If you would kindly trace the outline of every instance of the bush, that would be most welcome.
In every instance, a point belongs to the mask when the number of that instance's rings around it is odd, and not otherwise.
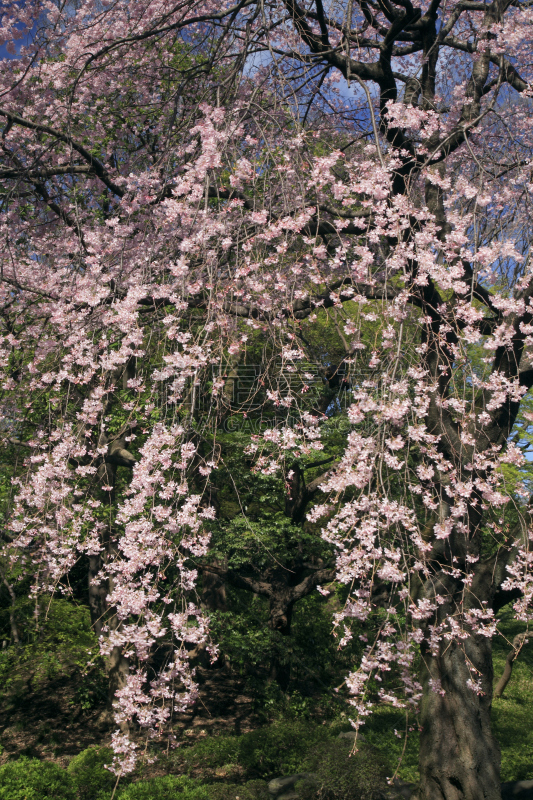
[[[259,729],[241,737],[239,751],[239,762],[252,777],[267,778],[304,771],[301,767],[310,748],[321,742],[327,742],[331,735],[329,730],[322,726],[314,726],[308,722],[300,721],[277,722],[271,726]]]
[[[201,784],[197,781],[183,776],[167,775],[134,783],[118,792],[115,800],[179,800],[212,800],[209,791],[210,787]]]
[[[228,774],[236,770],[240,777],[251,779],[270,779],[277,776],[302,771],[301,767],[310,749],[319,743],[330,741],[332,734],[331,728],[320,726],[301,720],[290,720],[273,724],[239,736],[229,735],[209,736],[190,747],[180,748],[174,756],[176,771],[188,771],[198,777],[204,770],[207,778],[210,770],[225,767]]]
[[[36,637],[31,617],[32,609],[23,604],[19,616],[19,626],[25,633],[26,642],[23,648],[9,648],[0,654],[0,692],[16,689],[18,683],[33,690],[41,690],[47,681],[83,675],[83,682],[78,691],[77,701],[87,710],[101,700],[101,687],[103,675],[101,662],[98,657],[89,677],[84,674],[91,654],[98,653],[98,641],[91,627],[89,610],[83,606],[78,606],[66,599],[51,599],[46,615],[42,615],[40,635]],[[2,624],[2,614],[5,610],[0,609],[0,627]]]
[[[305,762],[305,771],[316,775],[316,783],[301,780],[295,787],[303,800],[377,800],[387,792],[385,777],[386,764],[374,749],[365,747],[355,753],[351,754],[351,742],[337,739],[314,747]]]
[[[79,800],[106,800],[111,794],[116,781],[116,776],[105,768],[105,764],[110,764],[114,755],[110,748],[92,746],[83,751],[73,758],[68,767],[68,772],[75,784]]]
[[[240,737],[219,735],[221,736],[210,736],[199,741],[191,747],[186,747],[177,751],[176,759],[182,769],[190,770],[200,767],[207,770],[237,763],[239,758]]]
[[[268,791],[268,784],[263,781],[251,781],[243,785],[241,784],[214,784],[209,787],[209,796],[210,800],[245,800],[273,800]]]
[[[0,767],[0,800],[74,800],[76,795],[74,783],[71,776],[56,764],[23,757]]]

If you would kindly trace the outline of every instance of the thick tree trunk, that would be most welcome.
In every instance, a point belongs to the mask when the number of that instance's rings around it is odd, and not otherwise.
[[[438,656],[425,655],[424,695],[422,706],[419,766],[421,779],[416,800],[501,800],[500,779],[500,749],[492,735],[490,721],[493,677],[491,639],[483,636],[472,636],[459,643],[443,642]],[[469,687],[467,681],[479,680],[481,694]]]
[[[291,628],[293,605],[292,598],[289,591],[281,589],[274,595],[270,602],[269,615],[269,627],[273,630],[278,630],[284,636],[289,636],[291,632]]]
[[[99,716],[98,723],[101,727],[106,728],[116,725],[114,714],[114,707],[116,692],[125,686],[129,673],[129,663],[123,654],[121,647],[115,647],[111,652],[104,660],[104,664],[108,680],[108,687],[106,707]],[[123,721],[119,725],[120,730],[125,733],[129,731],[129,725],[127,721]]]
[[[124,657],[123,652],[121,647],[114,647],[110,654],[106,660],[106,669],[109,680],[108,706],[111,711],[115,698],[116,692],[125,686],[129,673],[129,661]]]

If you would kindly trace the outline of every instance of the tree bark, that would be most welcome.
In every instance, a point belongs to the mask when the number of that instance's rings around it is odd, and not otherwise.
[[[125,686],[129,673],[129,661],[124,657],[122,647],[114,647],[110,654],[106,660],[106,669],[108,676],[109,683],[108,698],[108,709],[112,710],[115,699],[116,692]]]
[[[279,594],[274,593],[270,602],[268,626],[271,630],[276,631],[283,637],[289,637],[291,633],[291,627],[293,606],[293,602],[288,591],[280,590]],[[290,660],[283,659],[279,651],[275,649],[272,655],[272,659],[270,669],[270,679],[276,682],[282,691],[286,692],[289,688],[291,673],[291,667]]]
[[[102,566],[102,557],[98,554],[89,556],[88,581],[88,588],[89,606],[91,617],[91,625],[97,637],[100,636],[105,619],[107,608],[107,604],[106,600],[107,594],[107,588],[104,582],[98,576]]]
[[[91,614],[91,623],[95,634],[99,637],[105,624],[114,629],[121,626],[113,612],[107,602],[107,595],[111,588],[107,580],[96,579],[102,566],[102,560],[100,556],[89,556],[89,606]],[[112,719],[113,705],[115,699],[116,691],[125,685],[129,672],[129,663],[122,653],[122,648],[116,646],[108,656],[104,657],[104,665],[108,680],[107,704],[106,709],[101,721],[111,723]]]
[[[20,645],[20,638],[16,618],[15,608],[16,606],[16,596],[13,588],[2,571],[0,573],[3,582],[10,596],[11,604],[10,603],[9,617],[11,632],[11,637],[14,645],[18,648]]]
[[[209,611],[221,611],[225,612],[227,610],[226,597],[226,587],[224,578],[218,573],[213,572],[208,569],[201,570],[202,578],[201,605]],[[223,562],[218,559],[213,559],[213,564],[223,570],[227,567]]]
[[[492,665],[492,646],[490,638],[477,635],[473,635],[459,643],[442,642],[438,655],[425,654],[424,693],[421,712],[421,726],[419,764],[421,782],[415,796],[417,800],[501,800],[500,777],[500,749],[491,732],[490,716],[491,712],[493,670]],[[482,693],[477,693],[468,686],[467,681],[480,679]],[[438,685],[431,688],[430,680]]]

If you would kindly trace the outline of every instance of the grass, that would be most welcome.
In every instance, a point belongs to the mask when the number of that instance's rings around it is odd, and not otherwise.
[[[407,724],[407,741],[405,736],[406,732],[406,720],[405,712],[383,708],[375,711],[361,730],[365,740],[381,754],[391,766],[391,774],[386,777],[393,777],[395,769],[398,769],[396,776],[407,783],[415,783],[419,780],[418,763],[418,751],[419,743],[418,730],[408,730],[415,727],[415,721],[411,718]]]
[[[533,639],[523,647],[514,665],[511,679],[502,698],[493,700],[493,731],[500,745],[502,754],[502,782],[530,779],[533,777]],[[501,636],[494,640],[494,671],[496,684],[503,671],[507,655],[511,648],[509,643],[519,633],[525,631],[525,625],[513,620],[512,609],[506,607],[500,614],[502,632],[506,639]]]
[[[493,700],[492,721],[493,731],[501,749],[501,781],[508,782],[533,778],[533,638],[524,647],[514,665],[512,676],[502,698]],[[405,742],[406,721],[404,712],[382,708],[375,711],[361,730],[367,742],[377,749],[393,766],[399,763],[398,778],[410,783],[415,783],[419,780],[418,763],[419,739],[415,720],[411,719],[410,726],[415,729],[407,732],[407,742]],[[493,643],[494,687],[503,673],[507,655],[511,648],[510,644],[515,636],[525,630],[525,624],[515,621],[511,606],[506,606],[499,614],[501,635],[495,638]],[[397,737],[395,731],[402,735]]]
[[[340,730],[349,730],[348,711],[332,720],[284,719],[240,736],[233,735],[207,736],[190,744],[186,741],[168,758],[163,757],[144,773],[141,769],[130,788],[121,782],[120,792],[126,800],[140,800],[144,790],[153,796],[152,800],[164,800],[174,792],[180,780],[179,793],[186,800],[200,800],[205,787],[216,794],[216,800],[226,800],[238,786],[242,800],[259,797],[269,779],[278,775],[307,770],[310,755],[336,747],[335,740]],[[493,702],[493,731],[500,744],[502,756],[502,782],[533,779],[533,640],[525,645],[515,663],[512,676],[503,697]],[[398,766],[396,775],[406,782],[416,783],[418,779],[418,736],[416,719],[406,720],[404,711],[379,708],[368,719],[362,731],[365,743],[363,750],[371,748],[387,766],[386,776],[391,778]],[[109,753],[90,747],[71,760],[67,775],[76,783],[76,799],[85,800],[85,795],[105,800],[110,796],[110,774],[93,761],[102,758],[109,760]],[[496,684],[502,673],[512,639],[526,627],[513,619],[512,609],[506,608],[499,613],[501,634],[494,641],[494,679]],[[57,733],[50,720],[37,712],[35,738],[49,745]],[[28,717],[22,714],[11,721],[14,729],[29,723]],[[65,798],[72,791],[65,784]],[[32,751],[29,756],[37,755],[42,759],[44,755]]]

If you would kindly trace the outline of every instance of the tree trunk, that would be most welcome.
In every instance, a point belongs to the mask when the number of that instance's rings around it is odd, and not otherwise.
[[[108,625],[110,629],[119,629],[121,624],[117,617],[114,609],[109,607],[107,599],[108,595],[113,589],[113,582],[108,578],[101,578],[100,573],[105,562],[109,559],[112,552],[112,535],[111,530],[107,530],[104,535],[103,542],[105,548],[103,557],[99,554],[89,556],[88,582],[89,600],[92,627],[96,635],[100,637],[104,625]],[[106,710],[100,715],[99,722],[103,725],[111,725],[113,721],[113,707],[117,690],[123,688],[129,675],[129,662],[124,656],[121,647],[114,647],[110,654],[104,657],[104,665],[108,680],[108,688]],[[101,465],[98,476],[100,480],[111,480],[114,484],[116,468],[108,465]],[[128,728],[127,723],[122,722],[119,727],[125,732]]]
[[[104,582],[98,578],[102,565],[102,560],[100,555],[89,555],[88,584],[89,607],[91,616],[91,625],[97,637],[101,634],[102,627],[106,619],[107,605],[106,599],[107,595],[107,588]]]
[[[99,716],[98,723],[102,728],[108,728],[116,725],[114,714],[114,705],[116,692],[125,686],[129,673],[129,663],[124,656],[121,647],[114,647],[110,654],[104,659],[104,663],[108,681],[108,687],[106,707]],[[118,724],[120,729],[124,734],[129,731],[129,725],[127,721],[123,721]]]
[[[14,645],[18,648],[20,645],[20,638],[16,618],[15,607],[16,609],[16,595],[12,586],[8,581],[4,574],[0,572],[3,582],[10,596],[11,603],[10,606],[9,616],[11,632],[11,637]]]
[[[206,569],[202,571],[201,605],[209,611],[227,611],[226,598],[226,588],[224,579],[218,574]],[[222,569],[228,566],[218,559],[213,559],[213,564]]]
[[[116,697],[116,692],[124,687],[127,681],[129,674],[129,661],[123,656],[123,647],[115,646],[110,653],[105,659],[105,667],[109,682],[108,687],[108,711],[112,711]],[[107,624],[110,630],[120,631],[122,623],[117,616],[115,608],[109,608],[108,614]],[[114,584],[112,579],[108,579],[108,584],[109,592],[113,592]],[[120,723],[120,728],[125,732],[128,728],[127,723]]]
[[[290,636],[291,630],[293,603],[275,595],[270,604],[269,621],[269,628],[274,631],[278,631],[284,638]],[[270,672],[270,679],[277,682],[282,691],[286,692],[289,686],[290,681],[291,665],[289,660],[282,658],[280,653],[277,648],[273,651]]]
[[[458,644],[443,642],[438,656],[425,655],[424,695],[422,705],[419,765],[421,780],[415,800],[501,800],[500,779],[500,749],[492,735],[490,721],[493,677],[491,640],[487,637],[473,635]],[[481,694],[471,689],[466,683],[470,680],[479,680]],[[430,679],[435,682],[433,690],[430,685]]]
[[[129,673],[129,661],[124,657],[122,647],[114,647],[110,654],[106,660],[106,668],[109,680],[108,703],[109,710],[111,710],[115,699],[116,692],[125,686]]]

